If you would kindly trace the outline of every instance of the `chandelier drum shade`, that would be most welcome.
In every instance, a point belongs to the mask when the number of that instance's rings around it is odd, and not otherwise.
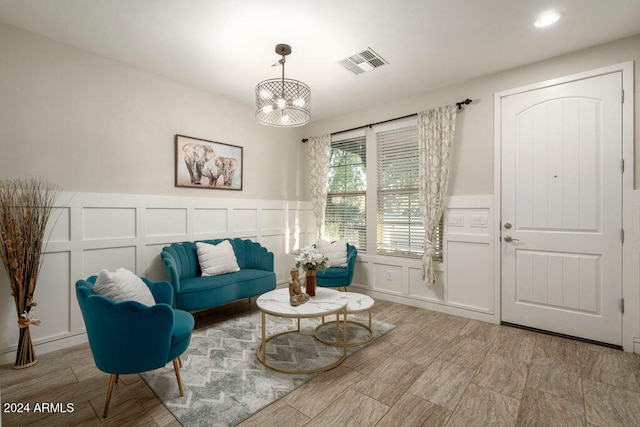
[[[308,85],[300,81],[292,79],[286,79],[284,68],[286,58],[291,52],[291,46],[284,44],[278,44],[274,51],[283,57],[275,65],[281,64],[283,77],[261,81],[255,88],[256,106],[256,111],[255,115],[258,121],[266,125],[278,127],[292,127],[304,125],[310,121],[310,107],[311,91]]]

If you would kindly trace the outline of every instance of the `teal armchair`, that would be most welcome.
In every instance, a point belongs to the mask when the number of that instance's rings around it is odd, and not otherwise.
[[[316,274],[316,281],[317,285],[322,287],[345,288],[351,284],[354,275],[357,255],[357,250],[355,246],[347,244],[347,267],[330,267],[323,271],[319,270]]]
[[[103,417],[106,417],[113,388],[120,374],[130,374],[139,373],[163,367],[172,360],[181,397],[183,392],[179,369],[181,364],[179,357],[188,347],[194,325],[194,318],[190,313],[172,308],[173,289],[168,282],[154,282],[141,278],[149,288],[156,302],[154,306],[147,306],[136,301],[126,301],[118,302],[93,292],[96,276],[92,276],[86,280],[77,280],[76,285],[76,294],[84,320],[90,346],[96,365],[101,371],[111,374],[105,405]]]

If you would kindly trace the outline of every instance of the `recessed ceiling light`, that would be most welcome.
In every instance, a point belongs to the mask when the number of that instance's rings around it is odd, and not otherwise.
[[[535,27],[540,28],[549,26],[555,23],[560,19],[561,15],[559,12],[547,12],[539,17],[534,23]]]

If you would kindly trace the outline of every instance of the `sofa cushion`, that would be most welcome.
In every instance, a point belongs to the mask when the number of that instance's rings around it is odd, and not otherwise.
[[[181,294],[194,292],[198,292],[216,289],[231,285],[243,286],[243,283],[249,282],[257,279],[269,277],[274,275],[274,273],[261,270],[248,269],[244,269],[239,271],[215,276],[198,277],[184,280],[181,281]]]
[[[333,267],[335,268],[327,268],[324,272],[318,271],[317,274],[317,278],[328,279],[343,279],[347,277],[349,273],[347,268],[339,268]]]
[[[100,272],[93,288],[94,293],[104,296],[118,302],[129,300],[136,301],[149,306],[155,305],[155,301],[153,296],[147,285],[136,275],[127,269],[119,268],[114,272],[110,272],[105,269]]]
[[[198,277],[181,281],[181,292],[176,294],[177,304],[181,307],[188,307],[189,311],[205,309],[219,306],[243,298],[247,298],[260,295],[276,288],[276,276],[274,272],[251,269],[243,269],[236,272],[214,276]]]
[[[202,276],[213,276],[233,272],[240,271],[233,248],[228,240],[224,240],[216,245],[202,242],[196,242],[198,258],[202,273]]]

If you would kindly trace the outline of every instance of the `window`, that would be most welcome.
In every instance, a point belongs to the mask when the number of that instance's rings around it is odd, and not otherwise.
[[[377,242],[369,242],[369,250],[377,254],[418,258],[423,255],[425,234],[418,199],[418,131],[416,119],[388,123],[365,133],[365,129],[333,136],[329,169],[329,184],[325,214],[325,238],[332,240],[343,238],[358,248],[359,252],[367,252],[367,224],[371,231],[377,230]],[[443,222],[441,218],[433,243],[436,249],[434,260],[442,262]],[[374,152],[369,154],[377,158],[375,173],[367,175],[366,165],[367,137]],[[369,216],[366,215],[367,192],[373,205]],[[366,179],[373,180],[377,173],[377,183]]]
[[[422,257],[424,250],[424,239],[425,233],[419,205],[418,188],[419,161],[418,142],[418,129],[415,120],[394,125],[376,131],[377,153],[377,254],[416,257]],[[437,250],[433,260],[442,260],[442,218],[433,243]]]
[[[363,130],[356,136],[350,133],[350,137],[332,141],[329,175],[329,183],[325,216],[325,235],[328,239],[333,240],[344,238],[351,244],[355,246],[362,252],[366,251],[366,191],[367,187],[366,176],[366,138]]]

